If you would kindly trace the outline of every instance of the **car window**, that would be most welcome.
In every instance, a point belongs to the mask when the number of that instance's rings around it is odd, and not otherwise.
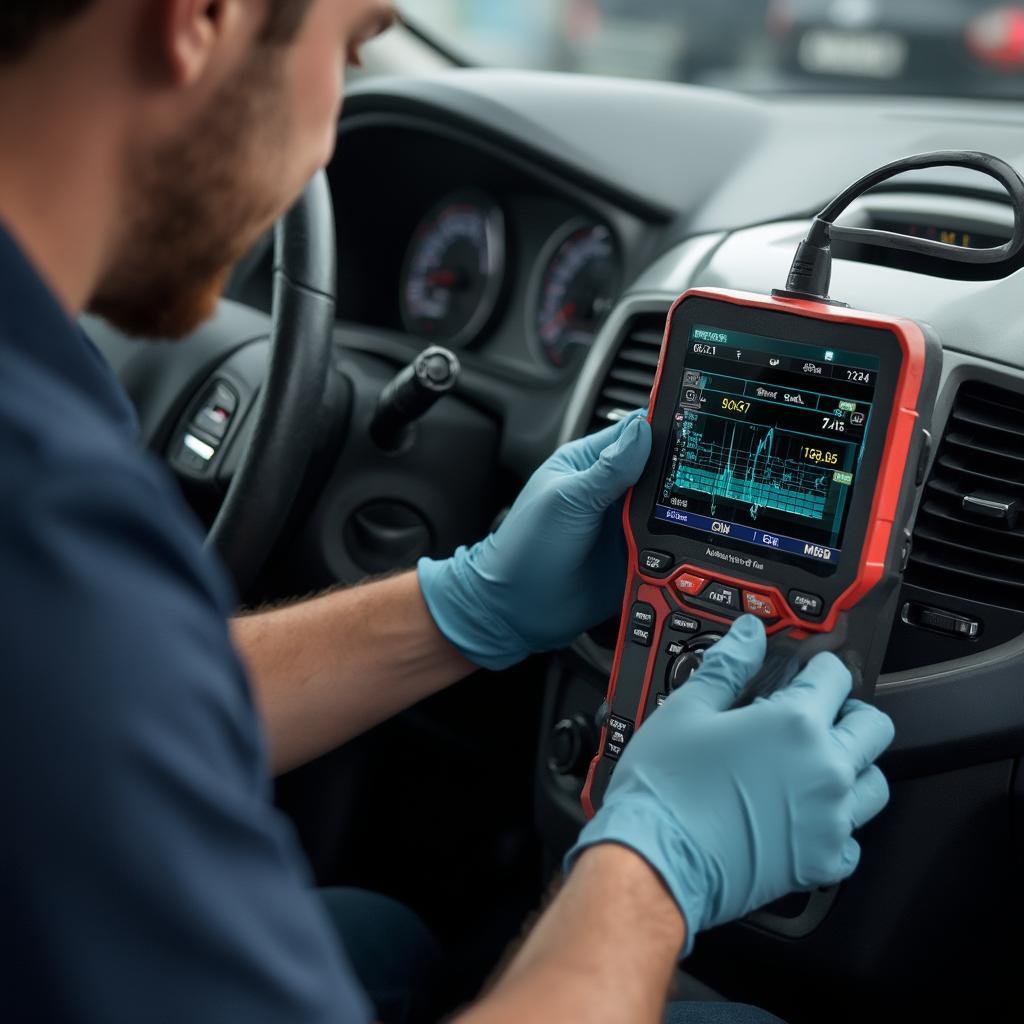
[[[1009,98],[1024,98],[1024,6],[986,0],[516,0],[402,0],[403,11],[418,27],[475,63],[682,81],[753,92],[868,93]]]

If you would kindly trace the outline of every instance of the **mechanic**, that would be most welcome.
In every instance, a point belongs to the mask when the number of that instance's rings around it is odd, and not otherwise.
[[[387,0],[4,0],[0,10],[0,546],[3,658],[0,739],[3,919],[0,1014],[4,1021],[348,1022],[390,1015],[361,988],[306,870],[293,835],[270,803],[270,775],[307,762],[482,666],[496,670],[564,644],[618,608],[624,577],[619,501],[649,457],[650,430],[640,415],[558,452],[534,475],[496,535],[404,575],[228,623],[235,599],[164,468],[137,449],[128,399],[74,320],[86,308],[141,336],[184,336],[212,312],[230,268],[293,201],[333,150],[346,61],[395,17]],[[729,709],[764,657],[764,628],[745,617],[709,655],[703,669],[634,737],[603,806],[567,860],[566,884],[506,971],[464,1021],[655,1021],[662,1018],[672,971],[699,933],[791,891],[840,881],[854,871],[860,852],[852,833],[887,802],[886,781],[873,763],[892,740],[892,724],[878,710],[849,700],[850,674],[831,654],[816,657],[786,690],[742,710]],[[668,1008],[672,1020],[757,1020],[757,1010],[708,1004]],[[347,922],[344,937],[355,955],[364,936]]]

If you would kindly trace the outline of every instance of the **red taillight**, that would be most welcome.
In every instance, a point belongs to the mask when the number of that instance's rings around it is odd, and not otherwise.
[[[990,10],[976,17],[967,28],[966,41],[969,51],[979,59],[1002,68],[1017,69],[1024,67],[1024,7],[1002,7]]]

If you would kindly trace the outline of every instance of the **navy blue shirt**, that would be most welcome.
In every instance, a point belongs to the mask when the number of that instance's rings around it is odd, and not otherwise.
[[[245,674],[229,640],[232,590],[202,548],[201,534],[161,465],[136,448],[131,406],[101,356],[67,317],[9,237],[0,233],[0,1020],[38,1022],[296,1024],[369,1020],[370,1012],[318,903],[291,829],[272,807],[263,740]]]

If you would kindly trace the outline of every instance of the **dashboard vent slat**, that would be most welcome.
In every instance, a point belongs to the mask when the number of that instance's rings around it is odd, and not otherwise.
[[[621,383],[638,387],[643,391],[649,393],[652,380],[651,375],[641,370],[632,369],[620,365],[613,368],[609,375],[609,380],[617,383]]]
[[[975,381],[961,385],[929,478],[915,528],[913,549],[906,576],[907,582],[953,597],[963,597],[1024,612],[1024,394]],[[998,501],[1015,509],[1003,521],[983,518],[964,507],[964,498],[972,495]]]
[[[993,439],[995,443],[1006,443],[1011,450],[1020,450],[1024,453],[1024,439],[1015,431],[1007,426],[1005,420],[1001,423],[993,421],[990,416],[967,410],[958,410],[950,423],[960,426],[965,434],[973,434],[984,437],[989,430],[997,436]]]
[[[620,351],[618,362],[623,365],[633,365],[656,371],[660,356],[660,348],[642,349],[636,347],[624,348]]]
[[[616,354],[602,382],[588,432],[597,431],[620,419],[633,410],[647,405],[659,362],[667,312],[667,307],[664,313],[641,314],[634,317],[628,322],[620,337]]]
[[[999,547],[1010,555],[1024,557],[1024,533],[1021,529],[1005,530],[996,527],[983,525],[976,520],[971,521],[969,515],[963,511],[960,505],[945,501],[928,499],[924,502],[922,509],[927,515],[943,521],[943,536],[962,537],[966,531],[975,531],[984,536],[988,544]]]
[[[1002,460],[1010,459],[1022,470],[1024,470],[1024,449],[1020,452],[1014,451],[1008,446],[1001,450],[988,444],[980,442],[976,437],[972,437],[960,431],[955,432],[949,431],[946,436],[946,443],[952,448],[960,450],[962,455],[968,453],[979,453]],[[967,458],[973,457],[968,454]]]
[[[1010,456],[1006,456],[1006,465],[1001,465],[995,460],[986,460],[979,451],[972,457],[965,457],[954,455],[947,446],[947,451],[938,457],[937,466],[951,476],[956,476],[962,481],[960,494],[965,494],[984,488],[1005,492],[1024,498],[1024,472],[1016,472]],[[987,468],[989,464],[993,465],[992,469]]]

